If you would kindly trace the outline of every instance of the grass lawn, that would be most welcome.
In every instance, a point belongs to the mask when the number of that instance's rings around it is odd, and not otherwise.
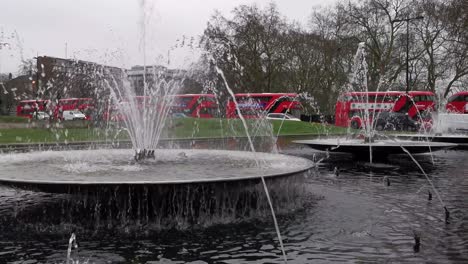
[[[13,128],[11,129],[0,129],[0,144],[13,143],[45,143],[82,141],[90,141],[112,139],[115,134],[113,131],[108,131],[107,136],[105,130],[95,129],[79,128],[57,129],[24,128]],[[126,138],[122,134],[119,138]]]
[[[96,141],[118,139],[128,139],[126,133],[117,134],[116,130],[109,130],[94,128],[64,128],[60,129],[56,128],[52,129],[26,128],[15,128],[13,129],[0,129],[0,144],[11,143],[43,143],[83,141]],[[223,137],[239,137],[246,136],[245,130],[242,123],[239,119],[205,119],[182,118],[178,119],[169,120],[166,126],[166,131],[162,137],[177,138]],[[258,122],[258,120],[246,120],[250,135],[265,136],[277,135],[279,129],[281,128],[279,135],[299,135],[310,134],[317,135],[346,133],[346,128],[325,125],[314,123],[288,121],[282,122],[278,120],[269,121],[265,120]]]
[[[29,118],[24,117],[12,116],[0,116],[0,123],[27,123],[29,122]]]
[[[244,127],[240,119],[199,119],[185,118],[183,119],[174,120],[172,125],[174,133],[170,133],[175,137],[184,138],[190,137],[223,137],[246,136]],[[250,135],[263,135],[267,136],[272,135],[277,135],[280,128],[280,135],[297,135],[312,134],[316,135],[333,134],[346,133],[346,128],[324,125],[316,123],[299,122],[295,121],[267,120],[257,121],[259,120],[246,120]],[[273,130],[270,129],[272,125]]]

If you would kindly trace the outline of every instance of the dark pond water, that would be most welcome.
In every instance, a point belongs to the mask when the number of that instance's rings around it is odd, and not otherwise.
[[[366,166],[346,155],[334,154],[323,160],[318,169],[311,172],[305,182],[304,207],[296,212],[278,216],[289,263],[384,263],[419,263],[423,262],[442,263],[468,263],[468,156],[466,151],[436,152],[433,157],[429,155],[418,155],[417,159],[433,182],[450,212],[449,224],[445,222],[444,209],[432,190],[433,200],[428,200],[429,183],[416,165],[407,156],[392,156],[385,162],[396,166],[392,168],[370,170]],[[72,252],[73,259],[82,263],[282,263],[280,250],[271,218],[267,216],[259,219],[182,231],[172,230],[145,232],[144,226],[123,234],[117,230],[109,229],[102,231],[77,230],[78,250]],[[0,187],[0,263],[65,263],[70,227],[60,221],[60,217],[51,214],[49,222],[42,216],[36,223],[35,215],[28,215],[26,208],[35,208],[34,212],[41,211],[41,205],[47,201],[60,199],[60,195],[42,194],[16,190]],[[309,149],[290,146],[281,152],[317,160],[326,156]],[[414,232],[422,238],[419,252],[414,251]],[[57,211],[67,215],[67,207],[58,207]],[[340,173],[337,178],[333,172],[335,167],[339,167]],[[123,227],[129,230],[133,227]]]

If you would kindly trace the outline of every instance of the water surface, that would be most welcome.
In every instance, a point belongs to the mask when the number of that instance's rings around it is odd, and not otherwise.
[[[462,151],[436,152],[433,157],[429,155],[418,155],[417,159],[433,181],[451,214],[450,223],[445,223],[443,208],[432,190],[433,200],[428,200],[429,183],[419,169],[405,156],[391,156],[388,162],[396,168],[371,171],[364,163],[353,160],[349,155],[334,154],[324,160],[305,180],[304,208],[278,217],[283,236],[289,263],[364,263],[401,262],[416,263],[426,262],[439,263],[468,263],[468,168],[468,155]],[[263,218],[184,231],[168,230],[147,233],[144,226],[128,227],[129,232],[123,234],[110,229],[99,231],[77,230],[79,249],[73,253],[74,259],[90,263],[281,263],[281,254],[271,218],[267,216]],[[0,234],[0,262],[37,263],[64,263],[69,235],[66,226],[60,226],[60,219],[51,218],[50,223],[44,223],[42,218],[35,224],[33,215],[28,215],[25,210],[58,198],[59,195],[44,194],[0,188],[0,220],[3,228]],[[325,157],[325,153],[316,153],[309,148],[291,147],[282,151],[315,160]],[[419,252],[414,251],[413,233],[420,234],[421,246]],[[21,225],[22,221],[30,227],[23,232],[12,224]],[[339,166],[340,173],[338,177],[332,171]]]

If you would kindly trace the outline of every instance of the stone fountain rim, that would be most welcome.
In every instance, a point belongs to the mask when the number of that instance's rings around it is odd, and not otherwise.
[[[432,147],[430,146],[439,147],[444,147],[449,148],[458,146],[458,144],[441,142],[423,141],[400,140],[396,141],[390,140],[378,140],[378,139],[371,143],[362,141],[363,142],[355,142],[360,139],[333,138],[327,138],[323,139],[298,140],[296,140],[291,142],[299,144],[304,144],[308,145],[309,144],[333,146],[371,146],[377,148],[408,146],[423,147]],[[377,143],[384,141],[392,144],[385,145],[379,144]],[[336,140],[336,142],[327,142],[324,140]],[[350,139],[354,142],[349,142]],[[344,140],[339,142],[338,140]],[[348,140],[348,142],[345,141]]]
[[[440,133],[442,134],[435,133],[427,134],[420,133],[416,134],[396,134],[392,135],[392,136],[404,138],[430,138],[428,139],[435,138],[443,138],[454,139],[459,138],[468,139],[468,134],[466,133]]]
[[[33,186],[31,185],[42,186],[46,185],[53,186],[72,186],[77,187],[81,186],[86,187],[111,186],[141,186],[172,185],[195,184],[211,183],[230,182],[234,182],[258,180],[262,178],[266,179],[290,176],[308,171],[316,165],[308,159],[291,155],[256,152],[259,153],[286,157],[304,161],[306,165],[302,166],[298,169],[285,171],[280,173],[275,173],[237,177],[200,178],[195,180],[186,179],[182,180],[136,181],[101,181],[97,182],[71,181],[56,181],[34,180],[8,179],[0,177],[0,186],[19,186],[24,185]],[[169,150],[202,152],[210,151],[209,149],[171,149]],[[232,152],[238,153],[245,152],[251,154],[253,153],[249,151],[223,150],[215,150],[215,151],[227,153]],[[160,151],[165,149],[156,149]]]
[[[446,149],[455,149],[460,146],[458,144],[441,142],[419,141],[401,140],[395,141],[387,139],[383,141],[387,144],[382,144],[382,140],[375,140],[375,142],[364,142],[364,139],[360,140],[356,139],[336,138],[326,138],[328,139],[306,140],[301,140],[293,141],[293,143],[302,144],[314,149],[321,151],[325,151],[341,153],[348,153],[355,154],[356,157],[361,158],[358,154],[374,154],[375,157],[382,158],[392,154],[420,154],[433,152]]]

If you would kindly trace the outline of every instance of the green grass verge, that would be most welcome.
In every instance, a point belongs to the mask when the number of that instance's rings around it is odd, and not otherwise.
[[[171,134],[175,137],[183,138],[200,137],[225,137],[246,136],[245,129],[240,119],[199,119],[185,118],[183,119],[173,120],[169,128],[173,130]],[[279,135],[300,135],[311,134],[316,135],[333,134],[346,133],[346,128],[305,122],[272,120],[273,121],[265,120],[245,120],[250,134],[264,136],[277,135],[279,129],[280,131]]]
[[[0,129],[0,144],[17,143],[48,143],[63,142],[86,141],[99,141],[114,138],[115,134],[114,131],[109,131],[98,129],[77,128],[59,129],[23,128],[14,128],[10,129]],[[119,135],[118,139],[125,139],[127,135]]]
[[[96,141],[118,139],[129,139],[126,133],[117,133],[117,130],[110,130],[94,128],[62,128],[44,129],[34,128],[30,129],[26,128],[17,128],[13,129],[0,129],[0,144],[15,143],[43,143],[85,141]],[[204,119],[182,118],[168,121],[163,137],[176,138],[228,137],[241,137],[246,136],[245,130],[242,123],[239,119]],[[271,121],[264,120],[260,122],[257,120],[246,120],[250,135],[263,136],[277,135],[281,126],[280,135],[303,135],[308,134],[317,135],[345,133],[347,129],[338,127],[325,125],[314,123],[287,121],[283,122],[277,120]]]
[[[0,116],[0,123],[27,123],[29,122],[29,118],[24,117],[12,116]]]
[[[347,128],[339,127],[332,125],[326,125],[317,123],[299,122],[289,121],[282,124],[280,135],[295,135],[310,134],[319,135],[340,134],[347,133]],[[281,121],[273,120],[274,130],[276,134],[281,125]]]

